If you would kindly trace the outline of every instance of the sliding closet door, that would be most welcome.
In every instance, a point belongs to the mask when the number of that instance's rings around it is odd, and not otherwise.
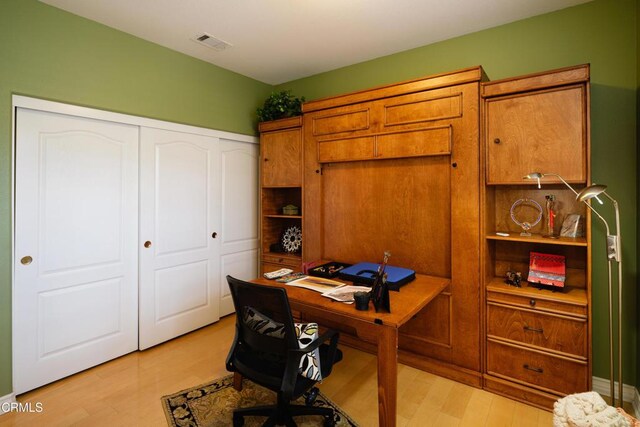
[[[249,280],[256,278],[258,274],[258,170],[259,145],[222,139],[219,144],[220,150],[220,171],[221,231],[220,235],[221,253],[220,263],[221,267],[220,281],[221,285],[220,310],[220,317],[235,311],[226,279],[226,274],[240,279]]]
[[[16,119],[16,144],[15,255],[13,299],[13,374],[14,393],[19,394],[135,350],[137,346],[137,285],[138,127],[110,122],[17,108]]]
[[[217,208],[215,193],[217,138],[149,128],[141,128],[140,173],[140,236],[139,249],[140,271],[140,323],[139,348],[144,349],[216,321],[219,317],[219,239],[214,216]]]

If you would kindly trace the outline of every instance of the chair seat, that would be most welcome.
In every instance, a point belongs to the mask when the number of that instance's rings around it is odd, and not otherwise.
[[[277,391],[281,388],[285,367],[285,361],[272,360],[264,355],[253,352],[246,352],[239,348],[236,354],[236,358],[234,364],[238,372],[244,376],[249,378],[254,382],[271,390]],[[326,375],[326,366],[329,366],[342,360],[343,356],[341,349],[336,349],[334,360],[329,362],[328,358],[329,346],[325,344],[319,346],[321,371],[324,378]],[[312,387],[315,381],[298,374],[293,393],[294,398],[298,398],[307,390]]]

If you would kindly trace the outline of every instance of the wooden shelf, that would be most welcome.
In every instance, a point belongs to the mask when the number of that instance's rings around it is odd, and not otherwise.
[[[495,240],[519,242],[537,243],[554,245],[573,246],[580,246],[584,247],[588,246],[586,238],[582,237],[571,238],[567,237],[550,238],[537,234],[533,234],[530,236],[520,236],[519,233],[509,233],[509,236],[502,236],[495,234],[489,234],[484,237],[489,240]]]
[[[553,291],[549,289],[541,289],[534,286],[523,280],[520,288],[506,284],[503,277],[495,277],[488,282],[486,287],[488,291],[508,293],[529,298],[545,299],[552,301],[559,301],[570,304],[586,306],[588,301],[586,289],[567,286],[557,291]]]
[[[276,218],[295,219],[302,219],[302,216],[300,215],[292,215],[274,214],[268,214],[263,216],[266,218]]]

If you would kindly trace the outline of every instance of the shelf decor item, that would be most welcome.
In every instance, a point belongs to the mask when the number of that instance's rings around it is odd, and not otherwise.
[[[510,214],[512,221],[523,229],[519,236],[531,236],[530,230],[538,224],[541,220],[543,211],[541,205],[533,199],[522,198],[515,201],[512,205],[510,210]],[[519,211],[518,207],[522,205],[531,206],[537,211],[536,219],[531,222],[525,221],[520,221],[517,217],[518,211]]]
[[[545,195],[545,212],[546,216],[545,229],[545,233],[542,237],[551,238],[557,238],[554,232],[555,219],[556,215],[555,206],[555,197],[552,193],[548,195]]]
[[[292,95],[291,91],[281,91],[279,92],[273,92],[265,101],[263,107],[259,107],[257,110],[258,121],[261,122],[275,120],[290,117],[298,116],[302,114],[301,110],[301,106],[305,99],[304,97],[298,98]]]
[[[285,252],[290,253],[295,253],[301,251],[302,247],[302,232],[300,226],[291,226],[286,228],[282,235],[281,242],[283,248]]]
[[[580,237],[584,236],[584,222],[582,216],[578,214],[570,214],[565,217],[563,222],[560,234],[561,237],[568,237],[573,238]]]
[[[527,279],[528,283],[557,287],[564,287],[566,275],[565,256],[561,255],[546,254],[535,252],[530,252],[530,258],[529,273]]]
[[[299,209],[297,206],[291,204],[284,206],[282,209],[282,213],[285,215],[298,215],[299,213]]]

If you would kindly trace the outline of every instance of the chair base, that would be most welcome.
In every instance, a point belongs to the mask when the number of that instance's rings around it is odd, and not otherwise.
[[[233,411],[233,427],[240,427],[244,425],[244,416],[267,416],[268,418],[263,425],[263,427],[269,426],[284,425],[288,427],[296,427],[297,425],[292,417],[298,416],[311,415],[323,416],[324,420],[323,426],[328,427],[332,427],[335,425],[334,416],[334,410],[330,408],[296,405],[290,405],[285,402],[278,395],[278,404],[276,405],[249,407],[251,408],[240,408]]]

